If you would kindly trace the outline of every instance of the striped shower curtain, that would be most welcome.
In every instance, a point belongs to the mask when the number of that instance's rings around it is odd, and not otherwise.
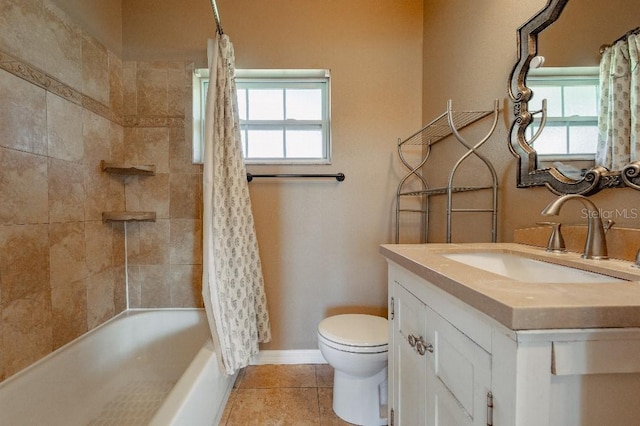
[[[207,316],[218,355],[226,373],[231,374],[250,363],[251,357],[258,353],[258,343],[271,341],[270,326],[263,279],[242,151],[234,74],[234,51],[227,35],[223,34],[208,43],[210,75],[205,114],[205,134],[203,192],[203,297]]]

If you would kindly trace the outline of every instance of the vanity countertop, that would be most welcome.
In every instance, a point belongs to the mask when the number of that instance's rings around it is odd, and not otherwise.
[[[387,244],[381,246],[380,251],[387,258],[513,330],[595,328],[640,327],[640,269],[631,267],[631,262],[613,259],[605,260],[585,260],[577,253],[549,253],[541,248],[512,243],[489,243],[431,244]],[[515,280],[454,261],[443,256],[451,253],[496,251],[519,254],[526,257],[620,278],[628,281],[593,283],[535,283]]]

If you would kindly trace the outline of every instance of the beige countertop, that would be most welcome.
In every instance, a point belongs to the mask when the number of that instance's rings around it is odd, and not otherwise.
[[[594,328],[640,327],[640,269],[631,267],[631,262],[613,259],[605,260],[584,260],[576,253],[549,253],[540,248],[514,243],[470,243],[466,244],[389,244],[381,246],[380,251],[387,258],[440,288],[455,297],[514,330]],[[513,253],[521,256],[607,275],[628,281],[593,283],[538,283],[518,281],[446,258],[444,253],[485,252],[489,251]]]

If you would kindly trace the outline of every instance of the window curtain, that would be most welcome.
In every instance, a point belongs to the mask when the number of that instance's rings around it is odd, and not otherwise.
[[[234,49],[227,35],[223,34],[208,43],[210,75],[205,112],[205,137],[203,183],[203,297],[207,316],[219,359],[227,374],[231,374],[250,363],[251,358],[259,352],[259,342],[267,342],[271,339],[269,318],[256,236],[255,232],[240,136],[236,89],[234,79]]]
[[[603,166],[610,170],[622,170],[627,164],[640,160],[640,147],[638,139],[640,107],[638,100],[640,89],[638,63],[638,55],[640,48],[640,34],[631,34],[625,39],[619,40],[603,52],[600,64],[600,79],[601,99],[599,121],[599,134],[596,158],[596,165]]]

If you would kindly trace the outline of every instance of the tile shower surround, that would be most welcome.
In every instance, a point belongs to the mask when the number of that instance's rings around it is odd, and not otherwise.
[[[49,0],[0,0],[0,179],[0,381],[124,310],[127,306],[125,285],[128,272],[130,307],[200,307],[201,245],[201,167],[191,164],[190,123],[192,65],[179,62],[124,62],[84,31]],[[125,224],[102,224],[102,211],[131,209],[157,211],[157,223],[127,224],[128,271],[125,266]],[[149,177],[118,177],[100,171],[100,160],[156,164],[157,175]]]

